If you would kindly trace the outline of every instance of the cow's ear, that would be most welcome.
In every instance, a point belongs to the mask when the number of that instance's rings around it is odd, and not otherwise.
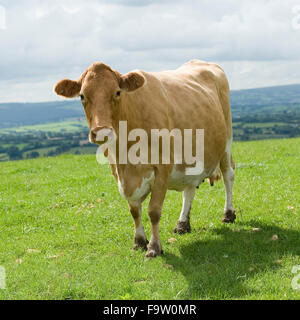
[[[130,72],[125,75],[123,75],[120,77],[120,81],[119,85],[121,89],[126,91],[131,92],[140,88],[146,84],[146,80],[144,76],[140,73],[136,72]]]
[[[58,95],[63,96],[68,98],[72,98],[78,95],[79,95],[81,88],[81,83],[76,81],[67,79],[62,79],[64,80],[60,80],[54,87],[54,90]]]

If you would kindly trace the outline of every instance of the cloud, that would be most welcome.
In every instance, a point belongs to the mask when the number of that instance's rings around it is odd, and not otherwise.
[[[184,0],[180,1],[164,0],[128,0],[103,1],[89,0],[84,1],[74,0],[28,0],[23,2],[11,0],[2,3],[6,10],[6,30],[0,30],[1,51],[0,68],[0,101],[28,101],[53,100],[58,98],[52,93],[53,83],[63,77],[77,78],[87,66],[96,61],[103,61],[123,73],[138,68],[150,71],[175,68],[192,58],[218,62],[223,66],[228,75],[232,87],[236,89],[266,85],[300,82],[300,30],[293,28],[294,8],[299,1],[259,0],[248,1],[222,0]]]

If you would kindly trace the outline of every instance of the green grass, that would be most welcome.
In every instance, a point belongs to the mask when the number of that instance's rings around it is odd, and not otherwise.
[[[39,153],[41,157],[46,157],[48,152],[53,151],[58,147],[54,146],[52,147],[38,148],[36,149],[24,152],[23,153],[23,158],[26,158],[27,155],[34,151]]]
[[[67,151],[66,153],[71,154],[75,154],[75,152],[80,152],[80,154],[96,154],[97,149],[97,145],[93,145],[86,147],[87,146],[83,147],[74,147]]]
[[[9,159],[8,155],[6,154],[0,154],[0,161],[8,161]]]
[[[52,158],[0,163],[0,264],[6,268],[6,290],[0,290],[0,299],[300,299],[300,291],[292,290],[291,283],[294,276],[291,271],[294,265],[300,265],[299,155],[300,139],[234,143],[234,157],[237,164],[234,197],[238,220],[232,225],[222,225],[221,220],[224,203],[224,188],[221,182],[212,188],[205,182],[197,192],[191,215],[192,233],[182,236],[174,235],[172,231],[178,218],[181,207],[181,193],[168,192],[164,206],[160,229],[164,255],[152,260],[144,259],[144,252],[131,250],[133,242],[133,223],[125,200],[119,195],[117,186],[107,166],[97,164],[94,156],[76,156],[68,155]],[[143,219],[146,232],[150,237],[150,226],[146,208],[147,199],[144,206]],[[275,234],[280,238],[276,241],[270,240]],[[168,243],[169,238],[176,238],[176,242]],[[254,228],[262,229],[255,233]],[[102,203],[96,202],[101,197]]]

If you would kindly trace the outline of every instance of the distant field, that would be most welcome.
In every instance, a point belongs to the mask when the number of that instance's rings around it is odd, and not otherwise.
[[[96,148],[91,145],[83,145],[88,143],[87,141],[89,129],[86,120],[70,120],[43,124],[10,128],[0,129],[0,161],[17,160],[24,158],[28,158],[50,156],[67,153],[72,154],[76,153],[85,154],[94,154]],[[300,106],[293,106],[293,111],[285,112],[284,108],[281,114],[257,114],[249,112],[249,114],[233,119],[233,126],[234,140],[239,141],[260,140],[267,139],[290,138],[300,136]]]
[[[8,155],[6,154],[0,154],[0,161],[8,161],[9,159]]]
[[[224,188],[222,183],[217,183],[212,189],[206,181],[198,190],[191,213],[192,233],[182,236],[172,233],[181,209],[181,194],[169,191],[164,205],[160,229],[164,255],[153,260],[146,260],[142,251],[132,251],[133,237],[133,222],[124,199],[119,195],[117,186],[107,166],[98,164],[94,155],[73,156],[69,155],[31,160],[0,163],[0,265],[6,268],[6,290],[0,290],[0,299],[209,299],[300,299],[300,291],[292,288],[292,280],[296,275],[292,273],[293,266],[300,265],[300,201],[299,197],[300,155],[300,138],[277,140],[234,143],[233,152],[237,166],[234,193],[234,201],[237,213],[237,222],[232,225],[222,225],[221,220],[224,203]],[[148,239],[150,235],[150,224],[147,214],[147,199],[143,209],[143,220]]]
[[[24,133],[39,132],[73,132],[88,128],[86,120],[79,120],[77,121],[65,121],[50,123],[42,124],[38,125],[24,126],[9,128],[4,129],[0,129],[0,134]]]
[[[245,116],[252,114],[268,115],[285,112],[299,112],[300,100],[300,84],[293,85],[269,87],[245,90],[237,90],[231,91],[231,102],[233,117]],[[32,103],[0,103],[0,128],[8,128],[29,125],[41,124],[51,122],[51,123],[73,118],[84,118],[84,112],[80,99],[67,99],[59,101]]]
[[[67,100],[38,103],[0,103],[0,162],[10,160],[16,160],[39,157],[78,153],[85,154],[94,153],[95,148],[86,144],[89,130],[80,99]],[[293,85],[233,91],[231,93],[231,106],[235,141],[245,141],[300,137],[300,84]]]
[[[244,127],[252,127],[267,128],[271,128],[275,126],[284,126],[287,124],[283,122],[264,122],[262,123],[244,123]],[[241,125],[241,122],[234,122],[233,125],[234,129],[237,126]]]
[[[68,121],[62,121],[54,123],[49,123],[37,125],[0,129],[0,161],[17,160],[35,157],[55,156],[55,155],[68,153],[71,154],[94,154],[96,149],[95,145],[88,144],[88,135],[89,129],[86,120],[72,120]]]
[[[79,147],[71,148],[70,151],[66,152],[66,154],[75,154],[79,152],[81,154],[89,154],[96,155],[96,153],[98,146],[94,145],[92,145],[87,147],[82,148],[84,147]]]
[[[4,161],[56,156],[62,154],[95,154],[96,147],[88,143],[89,128],[85,119],[81,103],[78,99],[56,102],[9,104],[0,104],[0,163]],[[233,131],[234,141],[242,141],[291,138],[300,137],[300,85],[285,86],[236,91],[231,91],[231,104],[233,123]]]

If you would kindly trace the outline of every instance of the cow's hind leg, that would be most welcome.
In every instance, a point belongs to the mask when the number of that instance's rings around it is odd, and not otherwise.
[[[220,164],[220,168],[222,172],[226,195],[225,206],[223,217],[222,221],[225,223],[232,223],[234,222],[236,218],[235,211],[233,207],[232,199],[232,195],[234,179],[234,166],[231,155],[231,149],[230,151],[228,150],[224,156]]]
[[[142,224],[141,217],[142,210],[141,203],[129,203],[129,206],[131,214],[134,220],[135,227],[134,242],[133,249],[136,250],[139,248],[145,249],[146,251],[148,242],[145,233],[144,229]]]
[[[190,212],[195,193],[196,188],[192,186],[186,187],[183,193],[183,203],[181,212],[180,217],[175,228],[174,227],[174,232],[180,234],[184,234],[191,231],[190,220]]]

